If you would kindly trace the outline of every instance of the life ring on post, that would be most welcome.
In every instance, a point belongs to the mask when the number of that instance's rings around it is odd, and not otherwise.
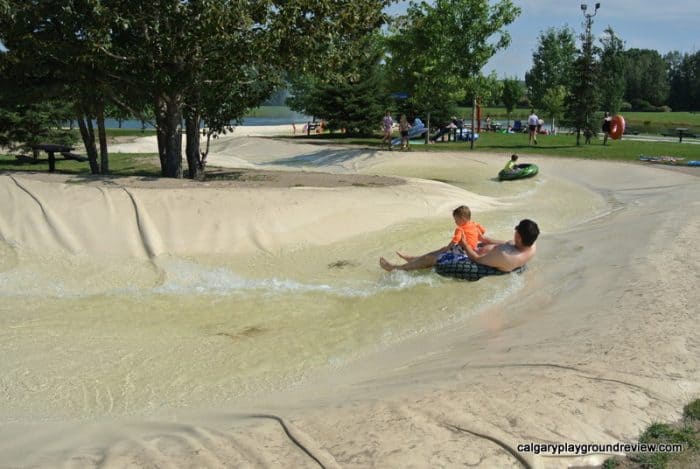
[[[624,132],[625,128],[625,121],[622,115],[614,115],[611,120],[609,135],[612,139],[616,140],[621,138]]]

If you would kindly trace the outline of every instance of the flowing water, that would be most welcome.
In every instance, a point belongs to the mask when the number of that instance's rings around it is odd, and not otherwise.
[[[397,248],[416,255],[446,244],[454,228],[449,212],[428,221],[413,220],[322,247],[298,246],[277,252],[225,258],[181,258],[162,256],[150,260],[89,258],[64,255],[43,257],[36,253],[20,253],[5,243],[0,243],[0,415],[6,420],[55,419],[158,414],[172,409],[205,408],[228,403],[246,395],[293,385],[320,368],[339,368],[350,361],[414,335],[426,333],[479,313],[480,309],[522,289],[529,273],[486,278],[472,284],[442,278],[430,272],[383,272],[376,263],[380,255],[399,261],[393,253]],[[473,216],[496,237],[509,238],[522,215],[536,219],[544,233],[562,230],[608,209],[603,197],[559,178],[544,175],[514,183],[499,183],[491,177],[492,168],[461,173],[447,167],[419,168],[397,163],[374,168],[374,172],[437,179],[497,199],[500,208]]]

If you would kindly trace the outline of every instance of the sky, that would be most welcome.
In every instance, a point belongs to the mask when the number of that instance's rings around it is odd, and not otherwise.
[[[670,51],[677,50],[683,53],[695,53],[700,46],[700,2],[696,0],[617,0],[608,2],[600,1],[601,6],[593,20],[592,35],[599,38],[607,27],[611,25],[617,36],[624,41],[626,49],[636,48],[657,50],[662,55]],[[512,0],[521,10],[520,16],[507,29],[511,36],[511,44],[507,49],[499,51],[481,71],[486,74],[495,70],[499,78],[515,78],[524,79],[525,72],[532,67],[532,55],[537,46],[540,33],[551,27],[560,28],[567,26],[573,29],[576,37],[584,30],[584,18],[580,5],[586,3],[590,14],[596,2],[587,0]],[[388,13],[395,14],[404,12],[409,2],[402,1],[388,8]]]

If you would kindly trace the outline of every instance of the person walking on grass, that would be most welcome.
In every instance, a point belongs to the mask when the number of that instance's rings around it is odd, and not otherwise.
[[[390,148],[391,146],[391,142],[393,126],[393,120],[391,114],[389,110],[387,110],[383,119],[382,122],[383,133],[382,144],[386,144]]]
[[[611,117],[609,112],[606,111],[604,115],[604,116],[602,124],[602,130],[604,134],[604,140],[603,144],[607,146],[608,137],[609,139],[612,123],[612,117]]]
[[[529,117],[528,118],[529,142],[530,145],[537,144],[537,132],[539,121],[539,119],[535,112],[533,108]]]
[[[401,114],[399,122],[399,130],[401,138],[401,148],[404,152],[408,150],[409,140],[409,130],[412,126],[409,124],[405,114]]]

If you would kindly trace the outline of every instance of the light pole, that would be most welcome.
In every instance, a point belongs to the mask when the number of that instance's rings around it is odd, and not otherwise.
[[[594,101],[594,91],[595,81],[593,69],[593,42],[591,33],[592,19],[596,14],[600,7],[600,3],[595,3],[592,14],[588,12],[588,5],[582,2],[581,10],[585,18],[585,25],[586,29],[584,39],[583,47],[584,73],[582,82],[585,101],[589,101],[583,106],[585,109],[584,115],[585,119],[584,126],[584,131],[587,135],[586,139],[588,144],[589,136],[591,129],[591,114],[596,109],[590,109],[592,101]],[[580,126],[577,133],[577,146],[580,142]]]
[[[584,3],[585,4],[581,4],[581,9],[583,14],[586,19],[586,39],[589,43],[591,40],[591,34],[592,18],[596,15],[597,11],[600,7],[601,3],[595,3],[594,9],[593,13],[587,13],[588,5]]]

